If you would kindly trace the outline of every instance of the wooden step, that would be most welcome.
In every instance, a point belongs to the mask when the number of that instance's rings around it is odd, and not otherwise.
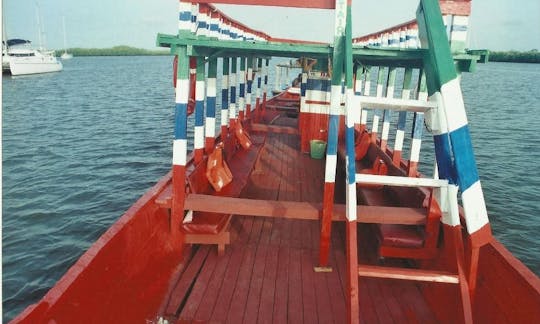
[[[362,277],[384,278],[417,281],[446,283],[459,284],[459,275],[450,272],[433,270],[414,269],[406,268],[395,268],[367,265],[358,265],[358,275]]]

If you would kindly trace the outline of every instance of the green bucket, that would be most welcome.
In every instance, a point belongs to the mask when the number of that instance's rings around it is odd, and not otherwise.
[[[310,143],[310,154],[311,158],[316,159],[322,159],[324,156],[326,148],[327,143],[325,141],[319,140],[311,140]]]

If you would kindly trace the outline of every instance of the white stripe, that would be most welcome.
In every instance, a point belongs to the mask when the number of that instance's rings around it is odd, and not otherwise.
[[[362,92],[362,83],[363,83],[361,78],[358,78],[358,75],[357,78],[355,82],[355,88],[357,92]]]
[[[389,98],[393,98],[394,94],[394,86],[388,86],[387,89],[387,96],[385,97]]]
[[[230,73],[229,77],[230,85],[231,86],[235,86],[236,84],[236,73],[234,72],[235,73]]]
[[[368,174],[364,174],[358,173],[355,177],[357,183],[377,184],[394,186],[407,187],[445,187],[448,185],[448,181],[444,179],[421,178],[401,176],[389,176]]]
[[[398,129],[396,133],[395,143],[394,150],[397,151],[402,151],[404,138],[404,131]]]
[[[173,165],[180,165],[185,166],[187,161],[187,140],[183,139],[175,139],[173,142]]]
[[[228,115],[227,110],[222,110],[221,115],[221,126],[227,126],[228,122]]]
[[[376,97],[382,97],[383,91],[383,85],[381,84],[377,84],[376,93]]]
[[[451,132],[468,124],[460,84],[457,78],[448,82],[441,87],[441,92],[444,103],[445,110],[447,114],[448,131]]]
[[[191,73],[189,74],[196,74],[196,68],[190,68],[189,72]]]
[[[451,36],[450,35],[452,42],[458,41],[456,42],[465,42],[467,38],[467,31],[452,31]]]
[[[188,103],[189,93],[189,80],[185,79],[177,79],[176,94],[176,99],[175,99],[177,104],[186,104]]]
[[[239,111],[244,111],[245,109],[245,101],[244,97],[239,97],[238,100],[238,105]]]
[[[206,133],[206,137],[210,137],[214,138],[215,136],[215,117],[207,117],[206,120],[206,125],[205,129]]]
[[[346,203],[347,206],[346,215],[348,221],[356,221],[357,219],[357,209],[356,188],[356,184],[354,183],[352,184],[347,184]]]
[[[191,31],[191,21],[185,21],[179,20],[178,27],[179,30]]]
[[[328,115],[330,110],[330,106],[329,105],[313,104],[307,104],[309,113],[317,114],[321,114]]]
[[[366,125],[367,123],[367,119],[368,111],[366,110],[361,109],[361,119],[360,124],[362,125]]]
[[[248,68],[247,76],[247,80],[250,81],[254,80],[253,79],[253,70],[252,68]]]
[[[251,92],[247,92],[246,95],[245,99],[246,101],[246,105],[251,105],[251,100],[252,102],[251,97],[252,96]]]
[[[402,92],[402,99],[410,99],[410,89],[403,89]]]
[[[216,78],[208,78],[207,81],[207,97],[216,97]]]
[[[362,112],[360,101],[360,97],[356,95],[353,95],[352,100],[351,108],[352,112],[352,120],[353,124],[358,124],[361,122],[361,118]]]
[[[341,85],[332,85],[331,88],[330,110],[330,114],[333,115],[340,115],[341,91]]]
[[[204,101],[205,95],[205,83],[206,82],[198,80],[200,81],[196,81],[195,101]]]
[[[245,70],[243,70],[241,69],[239,74],[238,75],[238,79],[240,84],[245,84],[246,77]]]
[[[485,225],[489,223],[483,192],[481,186],[480,181],[477,181],[470,187],[462,193],[462,199],[466,222],[467,222],[467,230],[469,234],[472,234],[481,228]]]
[[[327,98],[328,92],[324,91],[312,90],[307,90],[306,93],[306,98],[308,98],[308,100],[315,101],[319,101],[326,102],[327,100]]]
[[[195,126],[194,129],[194,147],[195,149],[204,148],[204,127],[202,126]]]
[[[412,141],[411,148],[411,152],[410,161],[414,162],[418,162],[419,161],[421,146],[421,139],[417,139],[413,138]]]
[[[326,157],[325,174],[325,182],[328,183],[334,183],[335,181],[335,177],[337,161],[337,155],[328,155],[327,153]]]
[[[456,226],[460,224],[458,199],[457,197],[458,191],[458,186],[449,184],[447,191],[447,212],[443,213],[442,218],[442,223],[452,226]]]
[[[300,112],[305,113],[305,112],[309,112],[309,105],[306,104],[306,100],[305,97],[301,97],[300,106]]]
[[[369,96],[371,87],[371,82],[370,80],[366,80],[365,83],[364,91],[363,95],[368,96]]]
[[[235,119],[236,117],[236,105],[235,103],[231,103],[229,106],[229,119]]]
[[[379,118],[381,118],[377,115],[374,115],[373,117],[373,121],[372,132],[374,133],[378,133],[379,122]]]
[[[448,129],[446,121],[446,115],[444,107],[444,102],[440,92],[435,92],[429,99],[429,101],[437,103],[438,108],[436,109],[429,110],[425,112],[425,121],[428,128],[432,130],[433,135],[438,135],[448,133]]]
[[[354,127],[355,122],[355,118],[358,114],[354,114],[354,107],[355,107],[354,103],[355,99],[354,90],[352,89],[346,89],[346,100],[345,104],[346,110],[346,123],[347,127]]]
[[[383,140],[387,140],[389,135],[389,131],[390,123],[388,122],[383,122],[382,133],[381,137]]]
[[[222,83],[221,81],[222,89],[226,89],[229,88],[228,81],[228,75],[223,75],[222,78]]]

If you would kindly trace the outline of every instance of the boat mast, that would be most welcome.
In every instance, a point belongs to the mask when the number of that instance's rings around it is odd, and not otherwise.
[[[67,54],[66,35],[65,20],[65,16],[62,16],[63,35],[64,45],[64,54]]]

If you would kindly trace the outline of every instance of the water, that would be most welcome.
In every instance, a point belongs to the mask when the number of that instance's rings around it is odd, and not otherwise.
[[[174,93],[171,82],[171,57],[86,57],[66,61],[63,73],[3,79],[3,318],[6,322],[30,304],[39,300],[88,247],[139,197],[170,169],[172,144]],[[540,275],[540,243],[534,238],[540,231],[540,173],[531,164],[539,160],[540,130],[540,65],[491,63],[479,66],[478,72],[464,75],[462,83],[479,170],[494,231],[497,237],[536,273]]]

